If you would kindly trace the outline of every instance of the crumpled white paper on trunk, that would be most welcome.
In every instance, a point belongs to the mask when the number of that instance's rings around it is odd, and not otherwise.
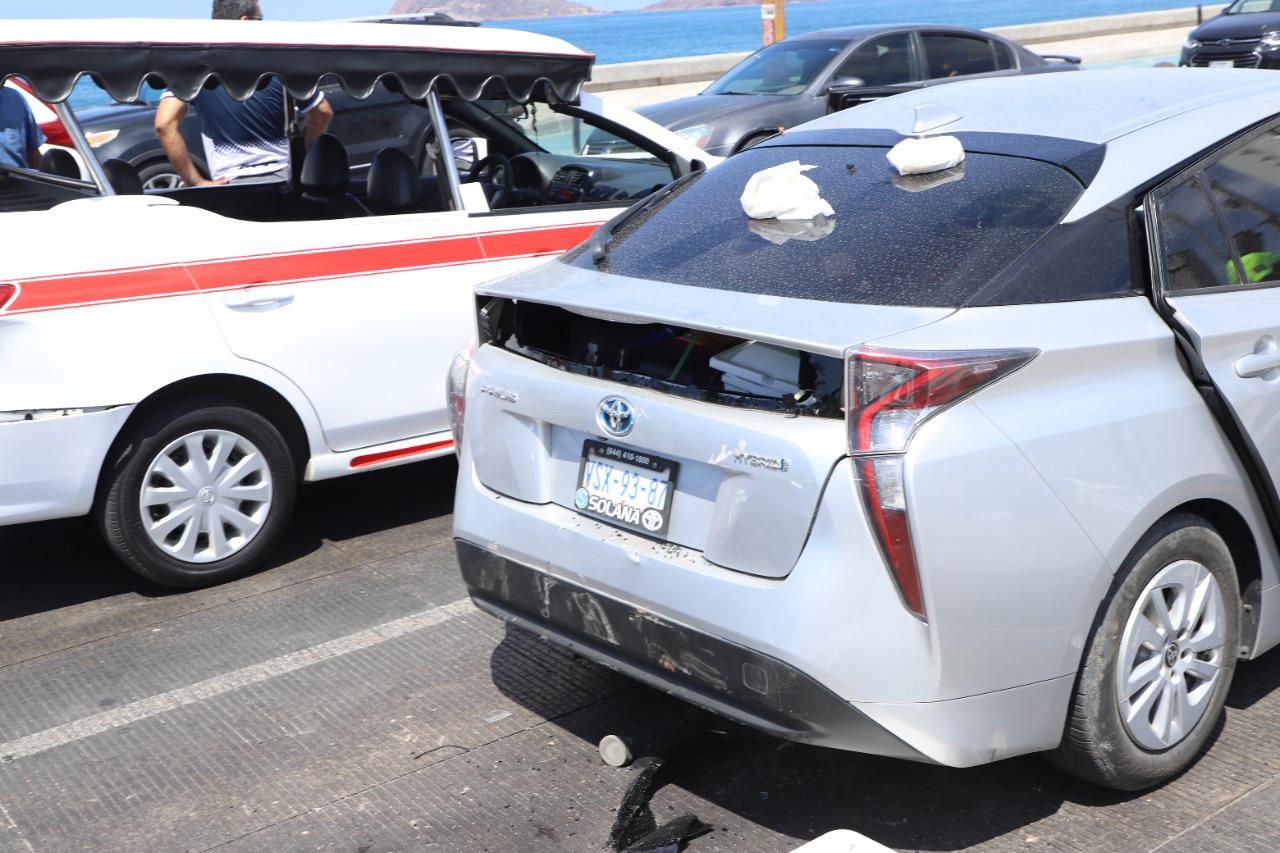
[[[742,208],[751,219],[764,220],[812,220],[819,216],[833,216],[835,212],[831,205],[822,198],[820,189],[814,181],[806,177],[804,173],[817,167],[810,165],[803,165],[797,160],[757,172],[748,181],[741,198]]]

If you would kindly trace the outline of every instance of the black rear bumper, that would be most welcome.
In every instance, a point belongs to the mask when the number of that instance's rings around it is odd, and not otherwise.
[[[619,672],[740,723],[780,738],[856,751],[924,761],[925,757],[874,723],[808,675],[776,659],[670,621],[654,613],[583,588],[461,540],[456,540],[458,558],[471,598],[482,609]]]

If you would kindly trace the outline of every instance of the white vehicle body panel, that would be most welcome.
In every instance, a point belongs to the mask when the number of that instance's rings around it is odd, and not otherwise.
[[[131,406],[121,406],[90,413],[69,415],[25,422],[0,424],[0,525],[83,515],[91,508],[97,481],[98,471],[111,443],[131,412]]]

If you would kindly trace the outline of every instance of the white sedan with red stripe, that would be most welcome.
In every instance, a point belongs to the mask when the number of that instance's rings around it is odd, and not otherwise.
[[[585,240],[602,222],[710,158],[652,122],[580,91],[593,58],[558,40],[500,29],[203,22],[195,44],[191,22],[5,22],[0,39],[0,78],[20,75],[42,101],[61,106],[77,74],[90,69],[115,97],[127,99],[148,79],[189,100],[213,84],[242,99],[253,95],[256,76],[287,52],[289,93],[300,100],[329,74],[357,98],[393,76],[409,110],[427,110],[434,131],[416,162],[399,151],[377,153],[367,181],[351,179],[341,138],[323,137],[291,179],[142,194],[125,168],[88,157],[92,180],[0,167],[0,223],[8,248],[0,274],[0,525],[93,514],[114,552],[129,566],[159,583],[191,587],[225,580],[258,566],[285,531],[298,483],[342,476],[452,453],[444,388],[450,356],[472,337],[473,285],[544,262]],[[59,106],[59,115],[77,149],[88,150],[71,113]],[[459,175],[459,151],[477,162]]]

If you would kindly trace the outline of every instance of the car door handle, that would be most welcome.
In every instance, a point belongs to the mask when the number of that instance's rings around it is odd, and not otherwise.
[[[287,294],[277,296],[263,297],[236,303],[227,303],[226,307],[233,310],[249,311],[277,307],[282,307],[293,302],[295,297],[292,295]]]
[[[1252,378],[1261,377],[1265,379],[1272,379],[1280,376],[1280,349],[1273,338],[1267,337],[1258,341],[1253,353],[1238,358],[1234,364],[1235,373],[1242,378]]]

